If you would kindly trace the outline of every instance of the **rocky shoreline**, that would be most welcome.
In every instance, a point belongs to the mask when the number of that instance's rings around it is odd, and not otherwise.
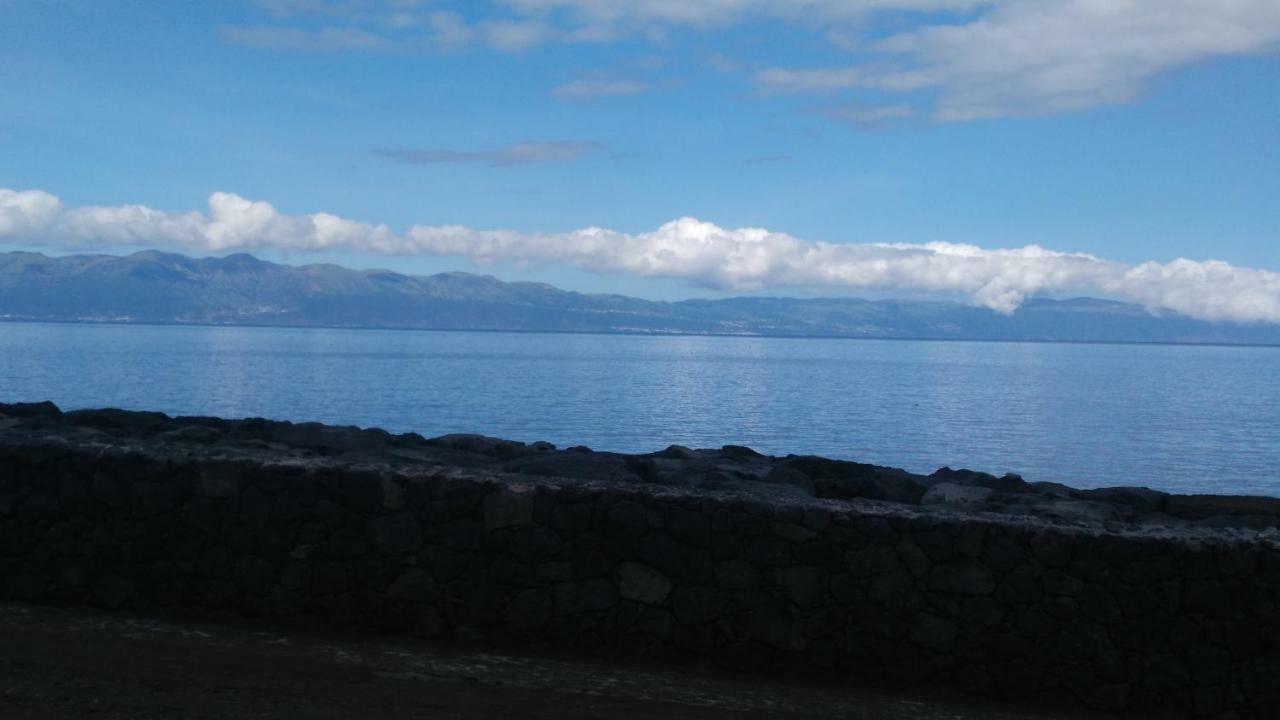
[[[251,419],[233,420],[209,417],[170,417],[161,413],[100,409],[63,412],[52,403],[0,404],[0,442],[21,442],[35,438],[87,445],[98,444],[192,457],[308,461],[322,464],[385,468],[436,467],[473,475],[490,475],[544,482],[581,481],[701,492],[742,494],[781,504],[819,500],[880,503],[932,513],[993,514],[1063,526],[1119,530],[1164,529],[1238,530],[1241,534],[1280,539],[1280,498],[1232,495],[1178,495],[1140,487],[1079,489],[1052,482],[1028,482],[1016,474],[997,475],[945,467],[927,476],[899,469],[815,456],[767,457],[747,447],[728,445],[718,449],[692,449],[675,445],[647,455],[600,452],[581,446],[559,449],[547,442],[524,443],[477,435],[457,434],[428,439],[413,433],[395,435],[382,430]]]
[[[30,601],[231,613],[289,624],[354,627],[495,643],[536,642],[658,657],[675,654],[758,673],[803,667],[860,678],[859,682],[934,683],[1000,698],[1047,697],[1100,709],[1165,710],[1209,717],[1268,717],[1280,710],[1280,499],[1261,497],[1171,495],[1142,488],[1082,489],[946,468],[926,476],[885,467],[807,456],[768,457],[743,447],[697,450],[675,446],[652,454],[628,455],[464,435],[433,438],[316,424],[192,417],[104,409],[63,412],[49,403],[0,405],[0,596]]]

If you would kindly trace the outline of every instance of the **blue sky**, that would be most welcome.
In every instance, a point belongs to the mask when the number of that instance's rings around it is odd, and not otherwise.
[[[420,0],[273,0],[207,3],[0,1],[0,188],[53,194],[64,208],[137,204],[176,215],[206,209],[215,191],[266,202],[284,217],[324,212],[401,232],[415,224],[556,235],[595,225],[631,238],[688,216],[724,229],[759,227],[803,241],[847,245],[943,243],[997,249],[1035,245],[1124,265],[1217,259],[1237,268],[1280,271],[1280,9],[1275,2],[1162,0],[980,2],[969,0],[710,0],[706,2],[542,0],[455,3]],[[193,244],[163,231],[132,232],[128,242],[102,229],[62,237],[46,228],[2,231],[0,244],[59,251],[157,246],[203,255],[241,249],[296,263],[323,260],[417,272],[480,268],[506,278],[533,278],[587,291],[613,290],[652,297],[758,292],[885,294],[958,293],[997,308],[970,285],[869,279],[850,271],[835,279],[786,270],[748,274],[655,269],[654,263],[524,249],[375,251],[364,241],[317,246],[252,236],[235,245]],[[1013,286],[1015,294],[1092,292],[1189,312],[1163,288],[1139,291],[1095,280]],[[1275,277],[1248,278],[1259,302],[1280,304]]]

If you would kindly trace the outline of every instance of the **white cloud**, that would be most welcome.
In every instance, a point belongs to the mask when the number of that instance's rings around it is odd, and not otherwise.
[[[880,127],[910,119],[916,115],[916,109],[909,105],[901,104],[874,106],[853,104],[824,108],[821,113],[834,119],[865,127]]]
[[[468,18],[422,0],[258,0],[271,23],[223,28],[223,37],[233,42],[267,48],[319,51],[448,48],[483,45],[505,52],[520,52],[546,42],[607,42],[629,37],[667,38],[677,28],[709,33],[749,21],[784,22],[815,34],[851,59],[830,67],[765,67],[754,74],[757,86],[766,93],[871,91],[894,94],[926,106],[938,121],[963,121],[992,117],[1049,114],[1127,102],[1139,95],[1153,77],[1171,69],[1213,57],[1267,52],[1280,46],[1280,3],[1276,0],[699,0],[498,0],[468,5]],[[887,38],[878,34],[885,27],[905,28]]]
[[[415,225],[398,234],[385,225],[356,222],[325,213],[286,216],[267,203],[227,193],[213,193],[207,212],[171,213],[137,205],[68,208],[48,192],[0,190],[0,241],[34,245],[90,247],[160,245],[198,253],[270,249],[292,251],[339,250],[395,255],[459,256],[480,263],[564,264],[591,271],[680,279],[705,286],[738,291],[776,290],[790,287],[945,292],[966,295],[974,304],[1010,313],[1029,297],[1042,293],[1096,292],[1203,319],[1280,323],[1280,272],[1238,267],[1219,261],[1179,260],[1130,266],[1086,254],[1055,251],[1033,245],[1002,250],[939,242],[920,244],[846,244],[810,241],[758,228],[729,229],[690,218],[676,219],[648,233],[628,234],[595,227],[564,233],[531,233],[450,226]]]
[[[944,11],[964,10],[986,4],[988,0],[647,0],[499,0],[498,4],[505,5],[522,14],[547,14],[558,12],[568,16],[567,23],[580,34],[606,38],[620,33],[643,32],[676,27],[712,28],[751,19],[776,19],[816,26],[830,22],[858,20],[877,10],[914,11]]]
[[[294,16],[318,15],[353,20],[378,21],[394,24],[405,16],[410,16],[426,7],[430,0],[257,0],[259,5],[275,16],[286,18]]]
[[[556,141],[518,142],[487,150],[467,151],[444,149],[392,149],[380,151],[383,156],[405,164],[435,164],[442,163],[465,164],[481,164],[496,167],[571,161],[579,159],[597,151],[604,147],[601,143],[585,140],[564,140]]]
[[[739,72],[742,68],[742,63],[734,58],[719,52],[713,52],[706,57],[706,62],[715,70],[722,73],[734,73]]]
[[[1124,296],[1149,307],[1170,310],[1197,317],[1216,319],[1236,319],[1280,322],[1280,272],[1236,267],[1221,261],[1195,262],[1184,258],[1168,263],[1148,262],[1126,270],[1121,277],[1108,286]]]
[[[464,18],[455,13],[443,11],[429,13],[423,18],[422,23],[430,28],[431,36],[438,47],[447,50],[464,47],[472,41],[475,31],[469,26]],[[405,27],[404,23],[413,22],[412,17],[407,18],[401,17],[401,27]]]
[[[635,95],[650,89],[651,85],[645,81],[596,79],[594,80],[579,80],[565,83],[554,88],[551,93],[556,97],[562,99],[584,99],[604,97]]]
[[[484,3],[453,3],[477,18],[472,24],[454,25],[448,39],[482,40],[492,48],[518,52],[544,41],[602,42],[633,35],[661,38],[674,28],[716,29],[750,19],[782,20],[820,29],[826,24],[855,22],[878,10],[907,11],[965,10],[985,4],[989,0],[490,0]],[[385,40],[385,47],[402,47],[403,31],[435,25],[432,16],[445,13],[459,20],[463,17],[424,0],[256,0],[276,25],[252,28],[229,28],[223,35],[231,41],[274,47],[338,50],[349,49],[340,42],[321,43],[306,26],[311,21],[340,22]],[[263,31],[267,27],[299,30],[275,36]]]
[[[61,201],[55,196],[40,190],[20,191],[0,188],[0,238],[8,236],[19,236],[29,233],[38,233],[55,221],[62,211]]]
[[[762,90],[807,92],[862,88],[892,91],[930,91],[936,94],[935,118],[942,121],[962,121],[996,116],[1048,114],[1126,102],[1134,98],[1151,78],[1164,70],[1216,56],[1264,52],[1280,43],[1280,2],[1269,0],[1027,0],[995,3],[990,10],[967,22],[936,24],[901,33],[869,45],[870,58],[841,67],[800,69],[770,68],[757,73],[756,80]]]
[[[343,27],[328,27],[315,30],[274,26],[234,26],[221,29],[222,36],[231,42],[256,48],[316,52],[323,52],[347,50],[377,50],[390,47],[392,42],[383,37],[357,28]]]
[[[541,43],[549,34],[549,28],[539,21],[502,19],[486,22],[482,26],[488,44],[495,49],[510,52],[521,52]]]
[[[764,92],[832,92],[854,88],[869,84],[866,74],[862,69],[855,67],[838,68],[791,69],[787,68],[769,68],[759,71],[756,75],[756,83]]]

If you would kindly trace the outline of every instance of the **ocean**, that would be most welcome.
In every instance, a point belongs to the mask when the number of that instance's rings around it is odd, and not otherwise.
[[[1136,484],[1168,491],[1280,495],[1280,347],[1022,343],[456,332],[85,324],[0,323],[0,402],[51,400],[65,409],[108,406],[189,414],[266,418],[370,426],[428,436],[464,432],[628,452],[650,452],[675,444],[702,448],[738,443],[769,454],[816,454],[929,472],[944,465],[1087,487]]]

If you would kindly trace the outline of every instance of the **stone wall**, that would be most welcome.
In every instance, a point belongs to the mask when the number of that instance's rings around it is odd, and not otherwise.
[[[538,642],[645,654],[693,656],[748,671],[813,668],[867,682],[948,685],[1006,698],[1051,698],[1105,709],[1165,709],[1203,716],[1280,717],[1280,549],[1267,537],[1235,533],[1079,528],[991,515],[964,516],[880,503],[823,500],[763,501],[745,493],[508,476],[447,467],[395,467],[272,457],[268,454],[188,452],[34,436],[0,444],[0,590],[6,598],[127,608],[232,613],[297,625],[355,627],[495,643]]]

